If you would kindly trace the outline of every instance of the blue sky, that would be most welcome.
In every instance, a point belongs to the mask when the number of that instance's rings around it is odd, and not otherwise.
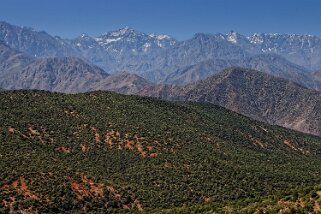
[[[66,38],[73,38],[84,32],[90,35],[95,36],[105,32],[128,26],[140,31],[150,33],[163,33],[168,34],[180,40],[191,38],[196,32],[215,33],[225,33],[231,30],[247,35],[257,32],[271,32],[321,35],[321,0],[113,0],[0,0],[0,20],[21,26],[29,26],[39,30],[44,30],[51,34],[60,36]]]

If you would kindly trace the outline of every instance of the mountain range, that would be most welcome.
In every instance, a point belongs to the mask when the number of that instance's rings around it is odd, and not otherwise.
[[[286,60],[297,65],[304,72],[315,71],[321,69],[321,40],[319,37],[310,35],[298,35],[263,33],[256,33],[250,36],[244,36],[233,31],[226,34],[210,34],[198,33],[192,38],[185,41],[178,41],[168,35],[148,34],[138,32],[131,28],[127,27],[114,31],[105,33],[97,37],[93,37],[83,34],[74,39],[63,39],[57,36],[52,36],[43,31],[39,32],[27,27],[20,27],[11,25],[5,22],[0,22],[0,39],[12,48],[36,57],[79,57],[91,64],[94,64],[104,69],[106,72],[111,73],[118,71],[125,71],[138,74],[152,82],[174,82],[168,77],[164,81],[164,76],[170,75],[176,71],[208,60],[236,60],[239,62],[225,62],[219,70],[226,68],[231,64],[241,66],[242,61],[247,61],[252,57],[256,58],[256,55],[274,55],[274,57],[283,57],[279,60]],[[261,56],[260,59],[265,58]]]
[[[125,94],[132,94],[146,96],[152,96],[164,99],[213,103],[262,121],[321,136],[320,97],[321,83],[321,71],[310,71],[318,67],[316,63],[308,65],[308,60],[302,63],[294,58],[293,51],[297,50],[312,60],[311,56],[318,53],[319,37],[311,36],[269,34],[256,34],[246,37],[234,32],[214,35],[198,33],[191,39],[184,41],[178,41],[166,35],[148,34],[138,32],[128,27],[104,34],[95,38],[83,34],[74,40],[54,37],[44,32],[38,32],[30,28],[14,26],[0,21],[0,88],[9,90],[18,89],[36,89],[68,93],[75,93],[99,90],[107,90]],[[240,67],[258,70],[264,73],[242,69]],[[223,70],[229,67],[239,67],[233,69]],[[301,40],[301,47],[297,46]]]

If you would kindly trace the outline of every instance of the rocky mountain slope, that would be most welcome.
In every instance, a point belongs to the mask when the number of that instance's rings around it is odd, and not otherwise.
[[[204,206],[214,205],[211,212],[219,212],[232,203],[237,204],[240,210],[252,201],[259,201],[261,197],[279,197],[282,193],[293,189],[313,186],[321,182],[321,142],[320,138],[255,121],[217,106],[206,104],[171,102],[133,96],[125,96],[109,92],[95,92],[72,95],[35,91],[9,91],[0,93],[0,158],[0,179],[0,213],[70,213],[88,212],[99,213],[162,213],[169,209],[188,209],[187,213],[200,213]]]
[[[95,66],[90,65],[79,59],[70,57],[68,58],[53,58],[39,59],[32,63],[27,66],[20,71],[11,74],[12,80],[8,79],[4,82],[3,81],[1,85],[8,89],[37,89],[69,93],[85,92],[91,90],[100,81],[108,76],[103,70]]]
[[[318,135],[321,135],[321,93],[318,91],[311,90],[290,81],[272,76],[258,71],[239,68],[232,68],[201,81],[181,87],[166,85],[161,85],[154,87],[148,87],[139,93],[140,95],[158,97],[164,99],[203,102],[216,104],[258,120],[265,121],[271,124],[275,124],[301,131]]]
[[[93,86],[99,81],[109,75],[99,68],[95,66],[90,65],[79,59],[71,57],[67,58],[42,58],[38,59],[27,55],[13,49],[4,43],[0,43],[0,87],[6,89],[37,89],[53,91],[59,91],[68,93],[81,92],[91,90]]]

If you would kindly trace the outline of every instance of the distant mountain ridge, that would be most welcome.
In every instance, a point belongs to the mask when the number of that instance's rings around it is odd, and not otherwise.
[[[53,37],[43,31],[38,32],[30,28],[14,26],[4,22],[0,22],[0,40],[1,40],[11,47],[35,57],[78,57],[91,63],[98,65],[108,72],[112,71],[129,70],[133,70],[137,71],[145,68],[141,60],[151,54],[154,54],[170,45],[174,45],[176,40],[166,35],[150,34],[141,33],[127,27],[112,32],[106,33],[96,38],[93,38],[85,34],[81,35],[75,39],[63,39],[57,36]],[[147,59],[144,63],[148,63]],[[136,63],[137,60],[140,64]]]
[[[0,22],[0,40],[2,40],[11,47],[35,57],[78,57],[88,62],[99,66],[109,73],[126,70],[131,73],[135,73],[141,75],[151,81],[158,82],[165,76],[169,75],[182,68],[195,65],[208,60],[244,60],[257,55],[268,54],[273,54],[278,55],[289,61],[302,67],[306,72],[321,69],[321,40],[318,36],[306,35],[260,33],[256,33],[250,36],[244,36],[232,31],[226,34],[210,34],[198,33],[192,38],[185,41],[178,41],[168,35],[148,34],[142,33],[128,27],[103,34],[94,38],[84,34],[74,39],[63,39],[59,37],[54,37],[42,31],[38,32],[30,28],[13,26],[5,22]]]

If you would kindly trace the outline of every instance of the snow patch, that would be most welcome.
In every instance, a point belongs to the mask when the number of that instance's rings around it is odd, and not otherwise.
[[[159,41],[157,41],[157,46],[161,48],[163,47],[162,43]]]
[[[251,36],[246,38],[250,41],[250,43],[255,44],[262,44],[264,41],[261,35],[256,33]]]
[[[147,52],[148,50],[151,46],[151,44],[150,43],[146,43],[142,46],[144,47],[144,52]]]
[[[107,39],[105,40],[105,44],[109,44],[109,43],[118,41],[122,39],[121,37],[117,38],[112,38],[114,39],[110,38],[112,39]]]
[[[101,38],[96,38],[95,41],[102,45],[106,45],[110,43],[118,41],[122,39],[123,38],[120,37],[116,38],[109,38],[105,39]]]
[[[105,35],[109,36],[116,37],[122,36],[128,32],[133,30],[127,26],[123,28],[113,32],[107,32],[102,35],[107,36]]]
[[[171,38],[167,35],[164,35],[152,34],[147,35],[151,38],[154,38],[160,40],[169,39]]]

